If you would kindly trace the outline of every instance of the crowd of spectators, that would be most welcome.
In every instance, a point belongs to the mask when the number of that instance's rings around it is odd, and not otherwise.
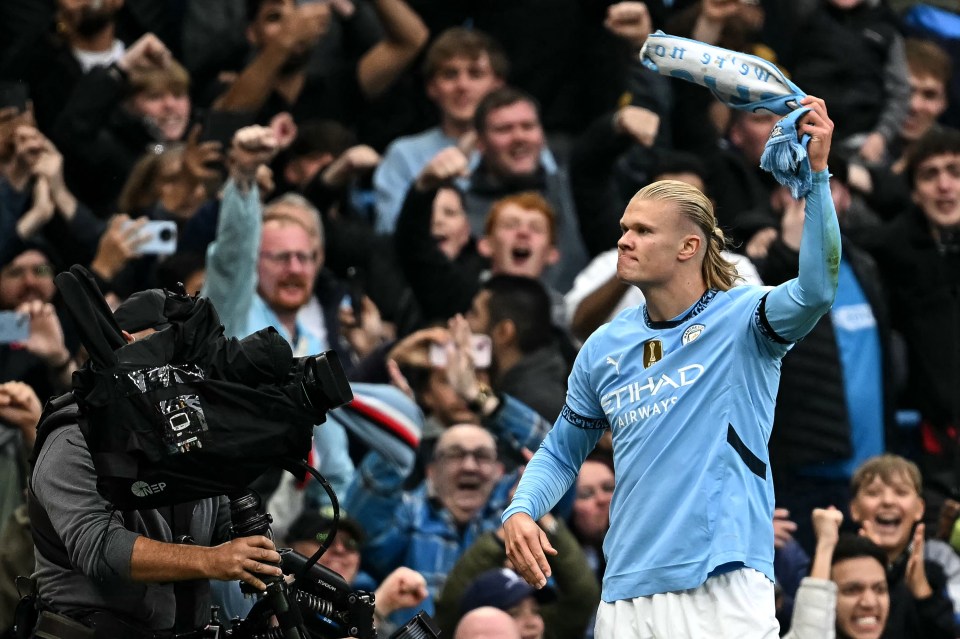
[[[16,575],[34,572],[25,500],[28,456],[44,401],[70,389],[71,374],[84,363],[77,332],[60,301],[52,278],[75,263],[88,267],[113,308],[137,291],[161,286],[211,298],[230,337],[273,325],[301,356],[331,349],[340,355],[357,396],[352,409],[315,428],[313,463],[331,481],[349,518],[323,561],[355,586],[376,592],[379,624],[389,629],[424,608],[451,637],[589,638],[605,566],[602,549],[615,473],[608,437],[588,458],[571,493],[540,524],[559,553],[548,589],[535,591],[507,567],[500,517],[525,463],[563,407],[567,376],[582,340],[621,310],[644,300],[614,275],[620,217],[630,195],[655,179],[686,180],[711,197],[742,281],[774,285],[796,276],[804,207],[758,167],[776,116],[727,109],[702,87],[657,75],[641,66],[638,50],[656,28],[763,57],[779,64],[802,90],[825,99],[836,124],[831,188],[844,239],[837,300],[831,312],[785,357],[770,450],[777,497],[777,568],[782,631],[800,639],[820,596],[833,597],[838,636],[932,637],[955,637],[960,611],[960,323],[960,133],[951,108],[958,14],[927,6],[939,22],[912,20],[913,3],[864,0],[447,1],[407,0],[7,0],[0,9],[0,547],[0,634],[12,625]],[[259,480],[281,543],[312,545],[329,520],[323,491],[278,474]],[[843,580],[861,571],[875,581],[856,602]],[[226,610],[243,614],[237,592],[223,586],[217,594]],[[841,533],[859,530],[870,540],[853,542]],[[885,580],[870,572],[880,560]]]

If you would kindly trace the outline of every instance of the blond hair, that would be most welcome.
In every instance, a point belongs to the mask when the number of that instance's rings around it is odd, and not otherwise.
[[[263,223],[274,221],[283,223],[291,222],[302,227],[315,242],[320,249],[325,241],[324,228],[319,210],[306,197],[293,192],[289,192],[268,202],[264,208],[263,215]]]
[[[891,485],[897,479],[903,477],[910,481],[918,494],[922,494],[922,476],[918,467],[915,463],[898,455],[890,454],[883,454],[868,459],[860,465],[851,478],[851,496],[856,497],[860,490],[871,483],[877,478],[886,484]]]
[[[190,77],[188,72],[177,60],[170,60],[168,64],[161,68],[138,69],[131,72],[129,79],[129,91],[131,96],[144,92],[155,92],[162,93],[168,91],[178,96],[187,94],[190,86]]]
[[[679,213],[698,227],[705,239],[705,251],[701,268],[704,281],[708,288],[724,291],[733,288],[739,276],[734,264],[726,259],[721,252],[727,248],[727,240],[722,230],[717,224],[712,202],[704,193],[695,187],[684,182],[673,180],[661,180],[648,185],[635,194],[634,199],[672,202],[676,206]]]

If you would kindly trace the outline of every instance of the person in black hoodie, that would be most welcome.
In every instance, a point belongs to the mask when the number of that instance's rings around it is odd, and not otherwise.
[[[898,450],[893,427],[894,371],[898,369],[886,302],[877,267],[869,254],[855,246],[844,234],[837,296],[831,312],[821,317],[811,332],[784,357],[774,422],[769,444],[777,496],[777,506],[797,515],[834,504],[841,506],[849,501],[848,484],[854,470],[863,460],[888,450]],[[778,188],[775,199],[783,210],[766,211],[769,227],[756,233],[747,246],[748,255],[755,260],[763,283],[774,286],[796,275],[799,261],[799,240],[804,218],[802,201],[793,200],[785,187]],[[812,552],[815,541],[809,518],[798,516],[795,537],[808,554]],[[849,198],[844,199],[843,175],[837,175],[830,181],[842,230]],[[761,253],[765,234],[773,234]],[[759,210],[753,217],[762,220]]]
[[[920,461],[928,487],[924,495],[934,520],[943,498],[960,495],[960,469],[958,465],[958,432],[960,428],[960,366],[960,131],[944,128],[932,131],[916,142],[910,154],[906,172],[915,205],[885,226],[863,237],[860,242],[876,259],[889,295],[893,326],[905,338],[909,363],[907,385],[899,404],[901,408],[916,410],[920,416]]]

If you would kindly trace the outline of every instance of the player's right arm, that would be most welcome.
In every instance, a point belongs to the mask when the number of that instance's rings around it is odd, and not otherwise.
[[[553,427],[525,469],[510,505],[503,514],[505,541],[508,556],[519,574],[529,583],[538,588],[542,587],[551,573],[545,554],[557,554],[536,522],[554,506],[575,481],[581,464],[594,447],[608,425],[589,379],[592,340],[588,340],[579,354],[568,382],[567,400]]]

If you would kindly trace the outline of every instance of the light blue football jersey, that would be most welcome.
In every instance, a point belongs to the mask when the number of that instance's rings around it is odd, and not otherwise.
[[[742,286],[725,292],[709,291],[679,321],[649,322],[643,305],[622,311],[614,320],[594,333],[584,344],[571,374],[565,411],[542,445],[558,460],[568,460],[566,471],[575,475],[580,461],[593,447],[608,424],[612,430],[617,482],[611,505],[611,524],[603,545],[607,563],[603,587],[604,602],[698,587],[714,570],[741,563],[773,578],[773,488],[767,452],[782,357],[790,347],[766,326],[758,307],[768,288]],[[517,510],[542,513],[551,507],[547,502],[525,504],[519,493],[505,517]]]
[[[554,427],[528,465],[503,520],[521,511],[537,519],[550,510],[576,478],[581,464],[608,426],[612,429],[616,483],[603,550],[607,561],[601,598],[607,602],[696,588],[711,575],[746,565],[772,578],[774,493],[767,451],[783,355],[828,311],[836,292],[841,251],[839,229],[830,193],[828,170],[813,173],[813,189],[807,197],[798,277],[773,288],[743,286],[724,291],[708,290],[692,307],[669,322],[650,322],[645,305],[626,309],[592,335],[581,349],[569,379],[567,401]]]

